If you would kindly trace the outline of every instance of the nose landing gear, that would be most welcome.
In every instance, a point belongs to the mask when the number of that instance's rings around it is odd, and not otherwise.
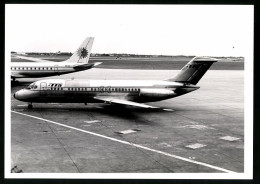
[[[28,109],[32,109],[33,107],[32,103],[30,103],[32,102],[28,103]]]

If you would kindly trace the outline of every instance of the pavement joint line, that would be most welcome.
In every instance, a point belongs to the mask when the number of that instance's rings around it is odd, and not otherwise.
[[[207,167],[224,172],[229,173],[235,173],[237,172],[233,171],[219,167],[211,165],[206,163],[193,160],[182,157],[158,150],[152,149],[151,148],[140,145],[126,141],[121,140],[110,137],[96,133],[84,130],[74,127],[49,120],[35,116],[14,111],[11,110],[11,112],[21,115],[29,117],[40,120],[54,124],[68,128],[82,132],[100,137],[117,142],[128,145],[146,150],[157,153],[174,158],[191,163],[204,166]]]

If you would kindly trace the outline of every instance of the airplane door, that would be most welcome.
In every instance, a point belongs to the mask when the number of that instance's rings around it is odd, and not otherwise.
[[[42,96],[46,96],[47,94],[47,83],[45,82],[41,82],[40,85],[40,91]]]

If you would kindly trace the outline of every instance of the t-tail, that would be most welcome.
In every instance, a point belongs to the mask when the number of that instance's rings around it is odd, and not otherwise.
[[[217,59],[213,58],[201,57],[194,57],[191,61],[186,64],[181,70],[174,78],[168,79],[168,81],[178,82],[183,83],[196,85],[203,76],[211,66],[214,62],[217,62]]]
[[[73,63],[78,64],[86,64],[88,63],[91,52],[92,46],[94,41],[94,37],[87,37],[80,46],[68,60],[64,61],[65,62]]]

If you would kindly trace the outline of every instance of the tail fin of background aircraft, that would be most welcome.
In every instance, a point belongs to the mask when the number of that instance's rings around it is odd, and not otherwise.
[[[217,59],[211,58],[199,57],[195,57],[182,68],[181,71],[173,78],[167,80],[171,81],[185,83],[194,84],[195,86],[214,62],[217,62]]]
[[[87,37],[80,46],[68,60],[64,61],[65,62],[76,63],[80,64],[84,64],[88,63],[89,58],[91,53],[92,46],[94,41],[94,37]]]

